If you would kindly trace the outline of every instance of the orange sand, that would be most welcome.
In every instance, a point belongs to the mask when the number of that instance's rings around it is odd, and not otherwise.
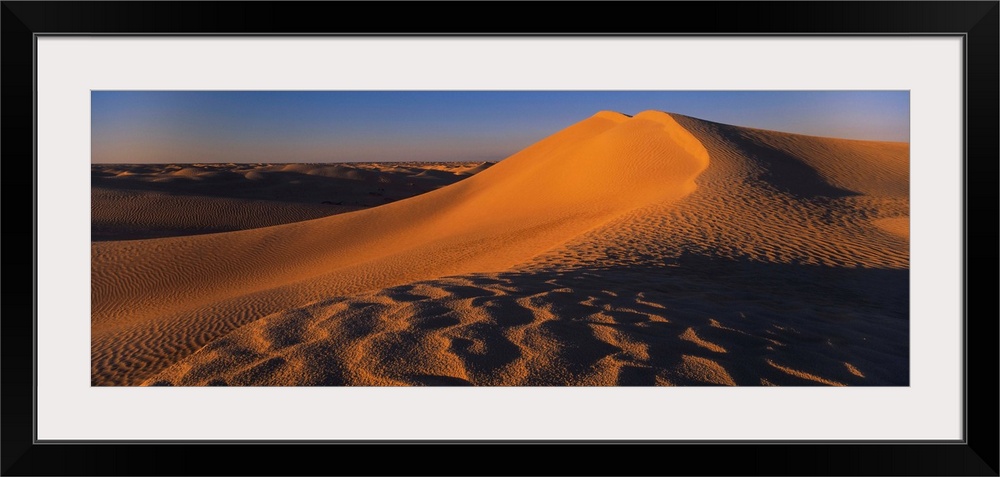
[[[728,126],[649,110],[633,117],[605,111],[569,127],[484,170],[468,169],[468,178],[416,196],[370,208],[312,220],[215,234],[92,243],[92,382],[96,385],[174,384],[179,385],[712,385],[895,385],[908,383],[908,234],[899,234],[899,220],[908,216],[908,145],[820,138]],[[180,168],[177,177],[198,177],[204,170]],[[244,177],[265,180],[269,171],[248,170]],[[384,176],[376,171],[365,183]]]

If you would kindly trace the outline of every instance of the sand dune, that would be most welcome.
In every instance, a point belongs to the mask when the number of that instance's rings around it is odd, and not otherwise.
[[[318,218],[372,207],[414,196],[448,185],[489,167],[492,163],[352,163],[348,164],[237,164],[141,165],[101,164],[92,166],[92,240],[129,240],[222,232],[263,227]]]
[[[190,385],[460,385],[848,385],[908,383],[908,234],[899,233],[908,217],[908,146],[903,144],[850,141],[753,130],[651,111],[631,117],[603,111],[543,140],[471,177],[422,195],[360,211],[295,223],[219,234],[93,244],[92,383],[99,385],[167,384]]]

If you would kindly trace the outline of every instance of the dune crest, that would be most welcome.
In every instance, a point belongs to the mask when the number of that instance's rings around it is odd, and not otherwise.
[[[565,243],[628,212],[654,204],[672,204],[696,189],[696,179],[709,165],[709,154],[699,141],[667,113],[647,112],[632,117],[603,111],[545,139],[467,179],[431,192],[371,209],[302,222],[227,233],[122,242],[100,242],[92,244],[92,384],[134,385],[235,329],[269,315],[279,314],[330,298],[386,288],[415,281],[460,274],[501,272]]]

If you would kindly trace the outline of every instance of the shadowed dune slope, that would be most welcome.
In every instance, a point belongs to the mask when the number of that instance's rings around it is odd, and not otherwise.
[[[501,272],[550,250],[637,208],[674,202],[695,190],[695,179],[709,164],[708,154],[699,141],[668,114],[648,111],[632,118],[604,111],[555,134],[465,180],[422,195],[366,210],[297,223],[219,234],[92,244],[92,382],[98,385],[137,384],[233,330],[264,317],[301,309],[333,297],[368,292],[416,281],[463,274]]]

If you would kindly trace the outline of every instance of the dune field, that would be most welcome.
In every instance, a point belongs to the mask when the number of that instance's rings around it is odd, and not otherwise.
[[[420,164],[98,165],[93,166],[92,301],[92,385],[408,386],[421,385],[556,386],[709,385],[909,385],[909,144],[825,138],[725,125],[676,114],[648,111],[631,116],[602,110],[497,163]]]
[[[373,207],[423,193],[450,184],[489,167],[491,163],[352,163],[348,164],[204,164],[176,165],[96,164],[92,166],[92,241],[129,240],[221,232],[262,227],[316,218]]]

